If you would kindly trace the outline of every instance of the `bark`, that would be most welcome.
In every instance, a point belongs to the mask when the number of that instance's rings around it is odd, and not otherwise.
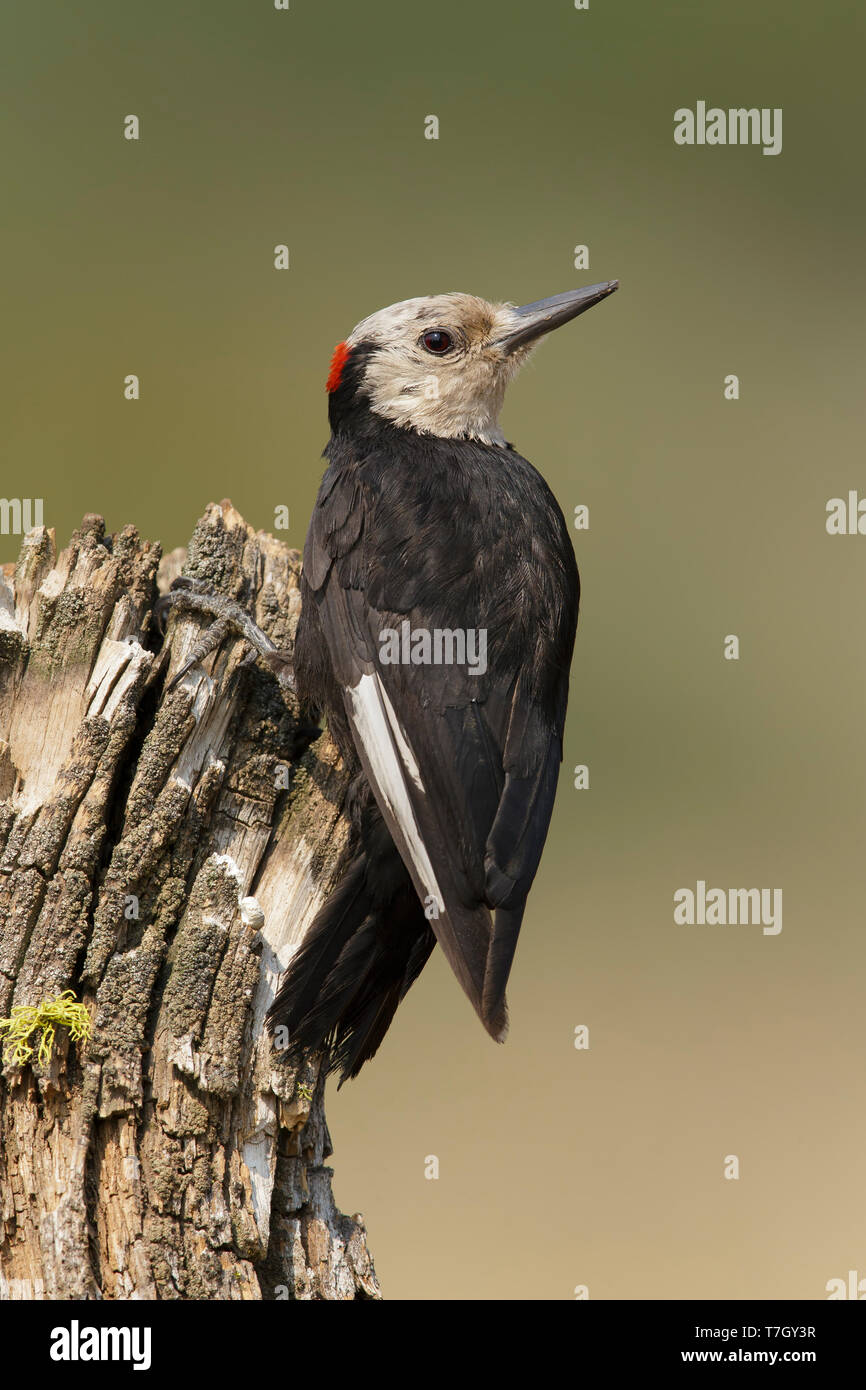
[[[0,1017],[73,989],[93,1019],[90,1039],[77,1044],[59,1027],[50,1063],[3,1067],[0,1079],[0,1298],[343,1299],[380,1296],[362,1220],[341,1215],[332,1196],[323,1078],[315,1061],[296,1074],[267,1039],[263,1020],[280,975],[332,884],[347,831],[341,811],[347,783],[330,737],[304,724],[297,706],[260,662],[242,667],[243,644],[229,639],[170,692],[167,687],[202,627],[201,618],[173,614],[164,641],[153,623],[153,602],[181,569],[242,602],[279,647],[290,645],[299,609],[300,556],[266,534],[253,532],[228,502],[208,507],[187,548],[165,558],[130,526],[111,538],[91,515],[58,557],[52,532],[40,528],[27,535],[17,565],[0,574]]]

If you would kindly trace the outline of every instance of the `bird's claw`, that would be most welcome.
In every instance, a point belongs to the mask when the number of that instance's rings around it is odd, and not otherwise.
[[[159,598],[154,606],[154,617],[161,631],[165,631],[165,624],[169,611],[177,608],[209,617],[211,621],[194,643],[189,656],[173,677],[168,688],[173,689],[194,665],[199,663],[227,638],[239,638],[250,647],[239,665],[246,667],[259,656],[274,673],[282,687],[295,691],[292,649],[279,649],[237,602],[226,595],[212,590],[202,580],[180,576],[173,583],[170,591]]]

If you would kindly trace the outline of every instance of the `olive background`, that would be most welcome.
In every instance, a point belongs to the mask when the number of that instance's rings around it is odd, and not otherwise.
[[[207,502],[229,496],[251,524],[272,530],[276,506],[291,507],[290,543],[301,548],[327,441],[325,382],[332,347],[368,312],[408,296],[458,289],[518,303],[617,276],[621,291],[546,341],[510,389],[502,421],[508,438],[546,475],[567,516],[587,504],[591,527],[573,535],[584,587],[562,775],[547,849],[530,900],[510,986],[511,1036],[501,1049],[489,1040],[438,952],[406,1000],[375,1062],[328,1101],[338,1203],[364,1215],[382,1288],[389,1298],[571,1299],[580,1284],[595,1298],[818,1298],[851,1268],[865,1278],[863,997],[864,573],[866,538],[826,534],[826,501],[866,485],[863,464],[863,10],[840,0],[729,0],[724,5],[616,0],[415,4],[294,0],[286,13],[264,0],[152,0],[139,5],[46,3],[5,7],[1,22],[4,326],[1,337],[2,495],[39,497],[61,544],[87,510],[172,547],[184,543]],[[676,147],[672,113],[701,99],[710,105],[784,108],[783,153],[767,158],[758,147]],[[782,888],[783,932],[766,937],[759,926],[675,926],[672,893],[702,878],[712,886]],[[141,401],[124,401],[123,377],[140,375]],[[740,636],[740,661],[723,660],[725,635]],[[127,113],[142,121],[138,143],[122,138]],[[274,270],[273,247],[289,244],[290,270]],[[574,270],[573,247],[589,244],[590,270]],[[740,401],[723,399],[726,374],[740,376]],[[574,790],[572,768],[589,765],[590,789]],[[0,562],[15,558],[18,539],[0,536]],[[439,116],[439,141],[423,138],[426,115]],[[729,1154],[740,1157],[739,1181],[723,1178]],[[572,1045],[579,1024],[590,1027],[589,1051]],[[439,1157],[439,1179],[425,1179],[426,1156]]]

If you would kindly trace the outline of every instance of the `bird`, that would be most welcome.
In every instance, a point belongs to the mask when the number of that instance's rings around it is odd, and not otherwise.
[[[498,420],[507,385],[542,338],[614,293],[619,281],[612,280],[518,306],[457,292],[405,299],[364,318],[334,350],[327,386],[330,439],[323,455],[327,463],[306,536],[292,674],[301,703],[326,721],[350,778],[347,804],[352,828],[338,879],[281,979],[266,1021],[271,1034],[282,1024],[294,1060],[321,1052],[327,1072],[341,1071],[340,1086],[376,1054],[402,1000],[438,944],[489,1036],[502,1043],[509,1027],[506,988],[529,893],[547,836],[563,751],[563,733],[580,595],[579,573],[566,520],[543,476],[505,440]]]

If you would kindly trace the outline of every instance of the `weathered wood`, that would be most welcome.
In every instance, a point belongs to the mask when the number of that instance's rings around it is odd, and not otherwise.
[[[201,628],[199,618],[172,615],[164,644],[153,622],[153,603],[180,570],[182,551],[165,558],[130,527],[107,538],[101,519],[90,515],[58,557],[52,533],[41,528],[27,535],[18,564],[0,580],[0,1016],[74,989],[94,1020],[88,1044],[72,1044],[62,1028],[49,1065],[3,1066],[0,1091],[0,1298],[378,1298],[378,1287],[361,1220],[340,1215],[332,1198],[322,1080],[315,1063],[296,1075],[266,1038],[263,1021],[279,976],[333,882],[347,830],[341,813],[346,781],[330,738],[304,725],[296,705],[261,664],[239,667],[245,648],[230,640],[168,691]],[[299,554],[249,527],[226,501],[209,507],[190,542],[183,570],[241,601],[278,646],[289,646],[299,612]]]

